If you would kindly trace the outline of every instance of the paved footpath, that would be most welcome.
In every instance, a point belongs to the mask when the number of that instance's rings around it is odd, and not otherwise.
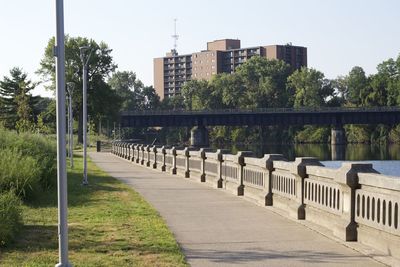
[[[299,224],[281,216],[265,208],[261,207],[223,191],[214,189],[198,182],[136,165],[107,153],[97,153],[93,152],[89,155],[97,165],[112,176],[131,186],[158,210],[175,236],[191,266],[205,267],[210,266],[344,266],[382,266],[380,263]]]

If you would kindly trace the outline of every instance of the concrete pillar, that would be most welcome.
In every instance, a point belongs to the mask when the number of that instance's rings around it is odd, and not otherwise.
[[[203,148],[201,148],[200,151],[201,165],[200,167],[201,171],[200,182],[206,182],[205,165],[205,160],[207,159],[206,154],[206,150]]]
[[[190,157],[189,148],[187,147],[184,148],[185,164],[185,178],[190,178],[189,160]]]
[[[218,164],[217,169],[218,177],[217,184],[217,188],[223,188],[223,184],[224,180],[222,174],[222,165],[224,161],[223,156],[223,154],[226,154],[230,152],[229,150],[223,149],[219,149],[216,151],[217,155]]]
[[[157,151],[158,153],[157,148],[158,147],[154,146],[151,148],[153,155],[154,153],[154,162],[152,166],[153,169],[156,169],[157,167]]]
[[[304,196],[304,179],[308,177],[306,170],[306,166],[324,166],[316,158],[310,157],[297,157],[292,164],[290,172],[293,174],[296,180],[296,197],[291,205],[290,214],[293,217],[299,220],[304,220],[306,217],[305,211]]]
[[[202,126],[195,126],[191,131],[191,146],[196,147],[208,147],[209,145],[209,140],[208,131],[205,126],[200,125]]]
[[[238,165],[239,171],[238,176],[239,174],[238,180],[239,178],[239,185],[237,189],[237,195],[239,196],[243,196],[244,194],[244,180],[243,182],[244,176],[244,166],[246,165],[245,162],[245,157],[253,157],[254,155],[252,151],[238,151],[237,155],[236,156],[236,160],[235,160]]]
[[[263,163],[268,172],[268,176],[266,177],[265,178],[265,183],[263,192],[261,193],[262,195],[261,200],[262,198],[263,202],[258,204],[268,206],[273,206],[273,202],[272,183],[272,172],[275,170],[273,166],[273,161],[286,161],[286,160],[283,155],[279,154],[265,154],[263,158],[261,159],[260,159]]]
[[[165,172],[166,170],[166,149],[164,145],[161,149],[162,157],[162,162],[161,171]]]
[[[150,145],[147,145],[145,148],[145,152],[146,156],[145,163],[147,164],[144,164],[148,167],[150,167],[150,161],[151,163],[150,156],[151,150]]]
[[[341,217],[339,221],[335,226],[333,230],[334,235],[345,241],[357,241],[357,223],[355,222],[356,202],[356,189],[359,188],[358,173],[362,172],[367,173],[379,173],[373,169],[372,164],[356,163],[343,163],[341,168],[337,171],[337,175],[334,180],[339,184],[340,188],[340,198],[342,210]]]
[[[176,175],[177,173],[176,162],[176,158],[177,154],[176,149],[174,146],[171,150],[173,158],[172,159],[172,163],[171,174],[172,174]]]
[[[345,131],[342,125],[336,125],[331,128],[331,145],[342,145],[346,144],[346,140]]]
[[[131,161],[134,162],[135,162],[135,144],[132,144],[131,147]]]

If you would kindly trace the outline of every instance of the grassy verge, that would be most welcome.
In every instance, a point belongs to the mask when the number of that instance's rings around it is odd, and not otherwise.
[[[69,199],[69,237],[70,261],[75,266],[187,266],[182,253],[173,236],[158,213],[135,192],[123,184],[98,169],[92,162],[88,161],[88,169],[90,186],[86,187],[81,186],[82,170],[81,158],[76,157],[74,170],[69,170],[68,183]],[[57,195],[55,189],[40,196],[31,204],[23,207],[24,228],[14,243],[0,251],[0,266],[54,266],[58,261],[57,218]]]

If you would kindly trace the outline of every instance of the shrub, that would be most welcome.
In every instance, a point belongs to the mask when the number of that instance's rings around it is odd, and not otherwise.
[[[42,187],[44,189],[54,186],[56,181],[56,149],[55,142],[48,139],[41,135],[28,133],[20,134],[2,129],[0,129],[0,151],[5,149],[12,150],[22,159],[26,157],[32,157],[36,162],[35,171],[38,177],[38,182]],[[2,161],[1,157],[0,161]]]
[[[295,137],[295,142],[298,143],[327,143],[330,135],[330,131],[329,127],[319,127],[307,125],[308,126],[305,126],[303,130],[298,132]]]
[[[20,228],[22,224],[21,213],[21,203],[20,199],[16,196],[14,192],[10,191],[6,192],[0,194],[0,246],[4,246],[9,244],[15,237],[16,234]]]
[[[19,196],[26,197],[32,196],[34,192],[40,190],[40,171],[38,165],[37,160],[30,156],[26,156],[22,157],[21,152],[14,150],[8,149],[0,150],[0,192],[12,190]]]

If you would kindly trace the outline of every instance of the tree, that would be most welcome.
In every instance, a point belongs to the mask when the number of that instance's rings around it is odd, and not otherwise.
[[[324,106],[326,102],[328,96],[332,96],[333,92],[333,89],[330,81],[324,78],[324,74],[321,72],[311,68],[302,67],[300,70],[296,70],[288,79],[288,86],[294,88],[295,92],[294,107],[317,107]]]
[[[28,121],[33,122],[32,114],[32,110],[35,103],[36,99],[30,95],[30,91],[34,89],[36,85],[35,83],[28,79],[27,74],[23,72],[21,68],[15,67],[10,70],[10,77],[5,76],[1,82],[0,80],[0,98],[1,106],[0,104],[1,112],[0,116],[1,120],[3,120],[6,127],[11,129],[15,129],[17,125],[17,122],[21,120],[20,125],[24,124],[25,125]]]
[[[253,57],[238,68],[234,75],[238,75],[243,83],[244,89],[243,102],[240,104],[242,108],[257,108],[280,107],[286,107],[291,106],[292,101],[291,97],[293,94],[292,88],[286,86],[287,79],[292,72],[290,65],[280,60],[271,60],[263,57],[259,57]]]
[[[95,40],[79,37],[71,37],[67,35],[65,39],[66,78],[66,82],[73,82],[75,85],[75,90],[73,102],[74,115],[78,120],[78,141],[82,143],[82,132],[83,128],[82,121],[82,64],[80,57],[79,47],[88,46],[91,48],[91,56],[88,65],[88,111],[92,118],[96,119],[106,117],[106,118],[115,119],[119,110],[120,100],[116,94],[105,81],[108,76],[115,70],[117,66],[113,61],[111,54],[112,51],[104,41],[98,44]],[[55,44],[55,39],[51,38],[49,41],[37,72],[42,76],[43,81],[48,82],[47,87],[51,90],[55,90],[55,62],[52,50]]]
[[[361,106],[366,104],[366,98],[369,93],[370,89],[369,85],[369,81],[364,71],[361,67],[355,66],[349,73],[345,78],[344,82],[345,84],[345,88],[344,97],[350,105]]]
[[[139,110],[157,108],[160,102],[160,98],[159,97],[152,86],[145,86],[138,78],[137,80],[136,74],[131,71],[116,71],[109,80],[108,83],[110,86],[117,94],[120,98],[122,102],[121,107],[121,111],[132,110]]]
[[[29,104],[29,95],[27,95],[26,90],[26,86],[23,84],[21,84],[21,89],[20,94],[15,97],[15,102],[17,106],[17,113],[18,119],[15,127],[18,132],[25,132],[33,130],[32,115],[32,110]]]

